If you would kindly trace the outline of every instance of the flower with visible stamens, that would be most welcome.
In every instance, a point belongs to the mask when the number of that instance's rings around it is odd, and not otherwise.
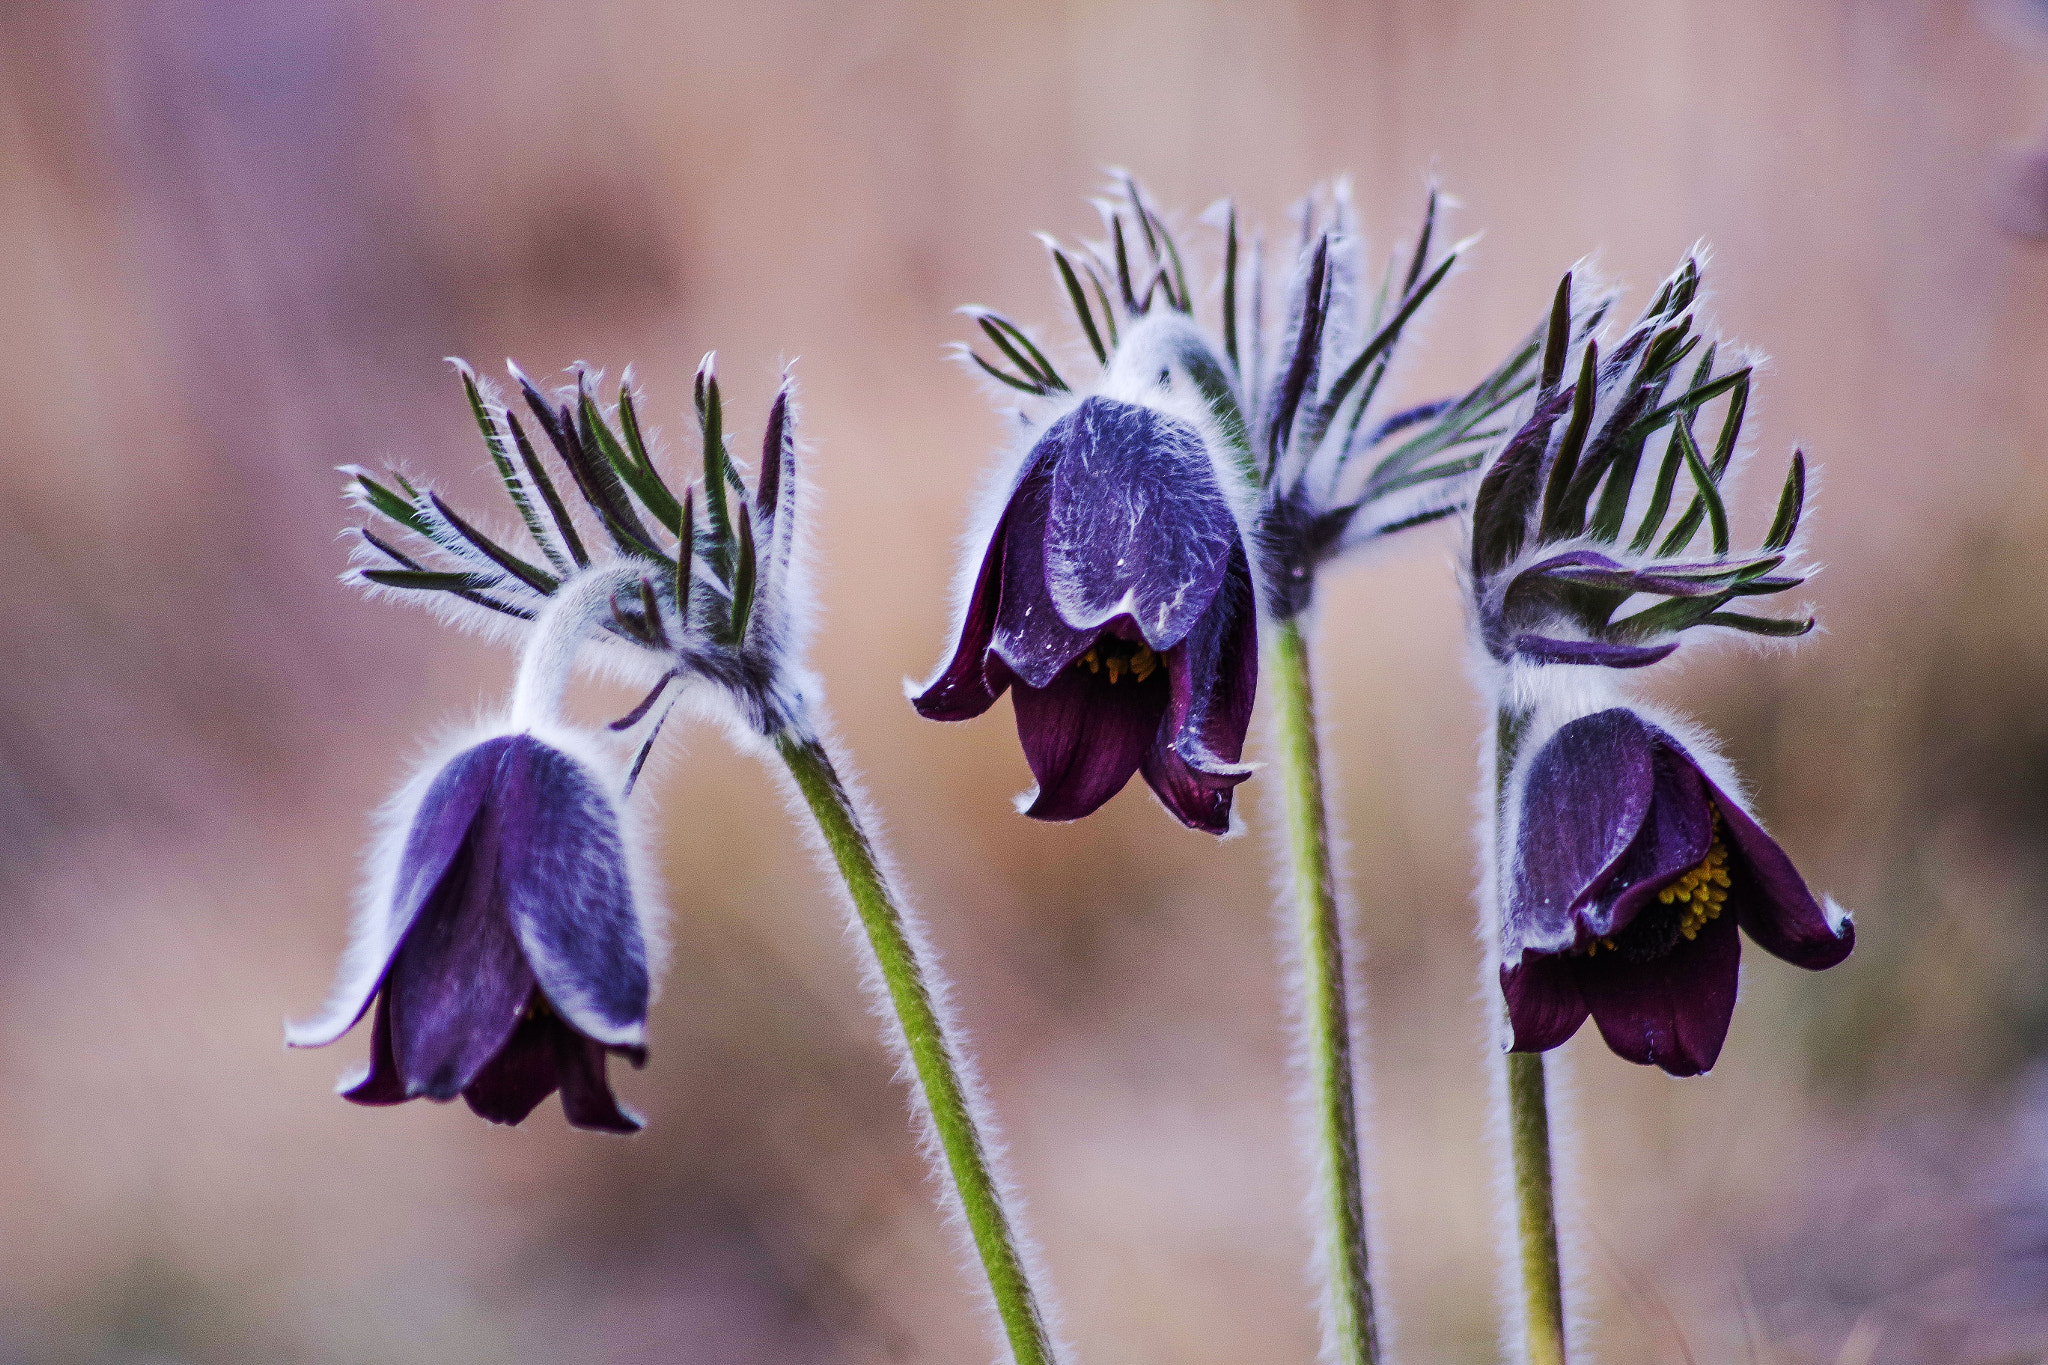
[[[1239,763],[1253,700],[1257,646],[1247,551],[1197,427],[1146,405],[1095,394],[1052,423],[1033,448],[982,561],[957,650],[944,671],[914,699],[920,715],[957,721],[981,714],[1012,686],[1017,732],[1039,787],[1024,812],[1039,819],[1070,820],[1092,813],[1139,772],[1172,814],[1191,827],[1221,834],[1228,826],[1232,788],[1250,771]]]
[[[1845,960],[1854,947],[1854,924],[1832,901],[1816,901],[1790,860],[1733,793],[1686,745],[1630,707],[1616,706],[1568,722],[1545,741],[1510,785],[1500,973],[1516,1051],[1544,1051],[1564,1043],[1591,1014],[1609,1048],[1624,1058],[1680,1077],[1704,1073],[1718,1057],[1735,1005],[1741,931],[1777,957],[1815,971]]]
[[[1795,452],[1774,520],[1756,552],[1733,555],[1721,484],[1736,464],[1752,369],[1747,363],[1717,373],[1719,350],[1695,329],[1700,260],[1689,255],[1634,326],[1603,356],[1596,331],[1612,300],[1604,296],[1576,301],[1568,274],[1553,301],[1538,389],[1525,420],[1489,457],[1470,511],[1468,590],[1481,671],[1496,710],[1498,948],[1514,1051],[1544,1051],[1568,1039],[1590,1013],[1616,1054],[1681,1076],[1702,1073],[1716,1061],[1735,1003],[1739,927],[1774,954],[1815,970],[1835,965],[1854,948],[1848,916],[1815,900],[1783,852],[1741,804],[1732,775],[1625,701],[1617,680],[1673,656],[1689,629],[1716,627],[1783,639],[1810,631],[1812,618],[1765,618],[1727,609],[1738,599],[1783,594],[1805,580],[1787,571],[1806,497],[1805,457]],[[1709,456],[1693,433],[1703,411],[1719,405],[1722,419]],[[1654,464],[1644,458],[1658,435],[1665,449]],[[1704,530],[1709,554],[1691,548]]]
[[[1019,413],[1027,435],[975,557],[952,658],[912,698],[921,715],[945,721],[977,717],[1010,691],[1020,740],[1038,787],[1019,807],[1037,819],[1070,820],[1094,811],[1140,772],[1168,810],[1193,829],[1226,832],[1234,789],[1251,771],[1240,762],[1258,674],[1258,613],[1291,619],[1310,605],[1317,571],[1339,555],[1458,510],[1492,421],[1527,388],[1534,338],[1467,395],[1384,414],[1377,399],[1401,334],[1453,267],[1459,247],[1432,259],[1436,197],[1402,276],[1390,271],[1375,300],[1364,298],[1356,230],[1342,186],[1326,226],[1307,205],[1289,306],[1267,335],[1261,247],[1241,253],[1234,212],[1224,211],[1221,327],[1199,325],[1175,235],[1126,176],[1104,211],[1109,241],[1073,252],[1047,239],[1054,266],[1099,372],[1077,390],[1022,328],[985,309],[967,309],[1002,359],[967,354],[988,376],[1028,398]]]

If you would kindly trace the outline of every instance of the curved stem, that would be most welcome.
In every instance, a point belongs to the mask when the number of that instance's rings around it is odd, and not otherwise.
[[[919,935],[905,908],[898,902],[852,800],[821,743],[785,730],[775,738],[775,747],[810,810],[842,876],[886,987],[919,1087],[1017,1365],[1054,1365],[1051,1339],[1019,1249],[1019,1238],[977,1120],[968,1076],[933,998],[934,965],[920,958]]]
[[[1319,1155],[1320,1252],[1327,1280],[1326,1348],[1339,1365],[1377,1365],[1381,1357],[1374,1300],[1369,1273],[1363,1175],[1357,1116],[1356,1081],[1342,923],[1337,899],[1307,644],[1298,616],[1272,624],[1266,637],[1267,673],[1273,682],[1288,830],[1288,854],[1299,938],[1301,1021],[1313,1075],[1313,1117]]]
[[[1516,1212],[1516,1237],[1521,1269],[1525,1355],[1529,1365],[1567,1365],[1567,1348],[1544,1055],[1540,1052],[1508,1052],[1504,1063]],[[1511,864],[1506,846],[1508,782],[1528,727],[1528,716],[1504,707],[1497,716],[1495,735],[1494,897],[1496,918],[1502,911]]]

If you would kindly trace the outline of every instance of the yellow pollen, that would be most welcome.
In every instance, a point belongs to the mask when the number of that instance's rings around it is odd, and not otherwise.
[[[1093,646],[1075,661],[1075,667],[1085,667],[1093,674],[1100,674],[1106,670],[1110,684],[1119,683],[1127,674],[1133,682],[1143,682],[1161,667],[1160,656],[1145,645],[1138,645],[1128,655],[1119,651],[1122,642],[1112,642],[1107,648],[1102,645]]]
[[[1701,861],[1657,893],[1660,903],[1680,907],[1679,933],[1686,941],[1694,940],[1704,926],[1719,916],[1725,905],[1732,880],[1726,866],[1728,853],[1720,834],[1720,818],[1718,810],[1713,810],[1713,837],[1708,851]]]
[[[1685,941],[1695,940],[1703,927],[1718,917],[1725,907],[1731,880],[1727,867],[1727,849],[1720,835],[1721,818],[1717,809],[1712,809],[1713,833],[1709,849],[1701,861],[1658,891],[1659,904],[1675,907],[1678,913],[1677,932]],[[1586,956],[1593,956],[1603,949],[1616,951],[1615,939],[1610,936],[1593,941],[1584,950]]]

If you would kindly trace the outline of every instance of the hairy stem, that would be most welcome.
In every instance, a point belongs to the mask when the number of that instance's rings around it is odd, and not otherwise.
[[[1298,616],[1272,624],[1267,635],[1267,673],[1273,682],[1288,830],[1287,847],[1299,937],[1301,1017],[1313,1073],[1313,1118],[1318,1150],[1320,1223],[1318,1234],[1327,1283],[1326,1346],[1339,1365],[1377,1365],[1381,1358],[1369,1264],[1348,983],[1306,639]]]
[[[1528,1365],[1566,1365],[1567,1350],[1544,1054],[1512,1051],[1504,1058],[1516,1216],[1516,1242],[1520,1259],[1525,1352]],[[1511,863],[1506,847],[1508,782],[1528,727],[1528,716],[1503,707],[1497,718],[1495,734],[1494,908],[1497,917],[1504,909]]]
[[[1526,1352],[1529,1365],[1565,1365],[1567,1357],[1560,1254],[1555,1214],[1544,1055],[1539,1053],[1508,1053],[1506,1069],[1516,1202],[1517,1240],[1521,1263]]]
[[[884,982],[940,1146],[1016,1365],[1053,1365],[1055,1357],[1044,1318],[1019,1251],[1017,1233],[976,1118],[959,1053],[948,1037],[932,991],[934,965],[920,960],[918,937],[879,863],[856,808],[822,744],[784,730],[776,739],[776,748],[811,811],[847,887]]]

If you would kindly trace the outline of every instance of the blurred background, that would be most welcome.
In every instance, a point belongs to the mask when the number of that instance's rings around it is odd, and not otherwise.
[[[763,773],[708,731],[676,735],[656,781],[676,945],[649,1068],[618,1083],[651,1122],[633,1141],[568,1132],[552,1102],[518,1131],[489,1128],[460,1107],[351,1108],[330,1092],[367,1043],[286,1056],[278,1022],[319,1002],[342,941],[365,820],[430,732],[506,687],[508,656],[344,588],[340,462],[396,463],[481,501],[486,459],[442,356],[639,369],[649,411],[683,434],[691,368],[715,346],[742,432],[757,423],[784,360],[799,362],[825,612],[813,657],[956,979],[1080,1358],[1140,1365],[1313,1359],[1267,854],[1275,812],[1248,786],[1248,837],[1217,843],[1179,829],[1137,787],[1077,827],[1027,823],[1007,803],[1029,781],[1004,707],[966,727],[919,722],[899,689],[941,655],[962,508],[1003,428],[944,352],[969,301],[1055,324],[1063,310],[1030,229],[1088,233],[1102,166],[1128,164],[1185,223],[1223,194],[1270,224],[1316,179],[1349,172],[1376,245],[1409,233],[1432,171],[1462,203],[1452,228],[1486,233],[1414,352],[1406,390],[1426,398],[1474,377],[1541,315],[1559,272],[1588,251],[1640,299],[1694,240],[1712,244],[1712,315],[1775,359],[1751,411],[1762,464],[1738,505],[1759,526],[1792,442],[1819,461],[1812,599],[1827,631],[1793,652],[1712,649],[1656,689],[1722,734],[1803,870],[1858,913],[1858,954],[1817,977],[1751,951],[1731,1042],[1711,1077],[1681,1083],[1613,1059],[1589,1028],[1567,1049],[1581,1303],[1610,1361],[1974,1365],[2048,1359],[2048,241],[2048,7],[2022,0],[1550,3],[1071,0],[1061,3],[342,0],[14,0],[0,5],[0,362],[11,392],[0,457],[0,1363],[435,1362],[964,1362],[991,1357],[829,896]],[[1372,1031],[1381,1290],[1408,1361],[1494,1360],[1495,1267],[1468,822],[1477,744],[1447,527],[1327,582],[1320,649]]]

